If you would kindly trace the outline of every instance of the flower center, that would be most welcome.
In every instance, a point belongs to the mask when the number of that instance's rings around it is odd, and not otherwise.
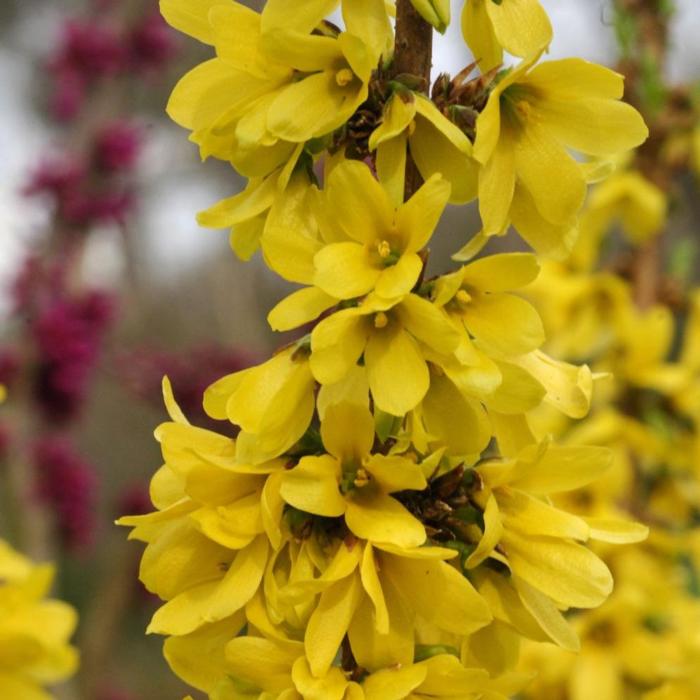
[[[336,72],[335,76],[336,82],[340,87],[344,87],[351,83],[354,78],[354,74],[352,70],[348,68],[344,68]]]
[[[389,320],[387,315],[383,312],[380,312],[375,315],[374,320],[374,324],[375,328],[380,329],[386,328],[388,324]]]
[[[464,289],[460,289],[457,293],[455,297],[459,304],[464,305],[468,305],[472,300],[472,296]]]

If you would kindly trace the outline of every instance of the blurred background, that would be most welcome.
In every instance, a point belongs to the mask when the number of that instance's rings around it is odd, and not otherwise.
[[[83,653],[83,670],[64,697],[103,700],[182,698],[183,691],[162,660],[160,639],[142,634],[156,604],[136,581],[140,545],[128,544],[112,523],[119,514],[149,510],[148,481],[161,462],[152,431],[163,417],[159,380],[167,373],[187,414],[201,421],[201,391],[216,378],[258,361],[285,342],[268,331],[266,313],[286,292],[285,286],[256,259],[246,265],[234,258],[225,232],[199,229],[194,214],[241,189],[242,181],[221,162],[201,163],[196,148],[164,114],[168,95],[180,75],[208,56],[208,48],[169,30],[160,20],[156,0],[2,0],[0,14],[0,382],[9,386],[11,399],[0,411],[0,456],[4,493],[21,493],[24,501],[1,504],[0,531],[34,557],[58,561],[57,594],[75,604],[82,613],[78,641]],[[541,0],[555,25],[551,57],[579,56],[615,67],[619,60],[611,2],[604,0]],[[700,74],[700,4],[695,0],[677,0],[664,77],[671,84],[694,82]],[[478,216],[473,209],[450,210],[441,224],[431,261],[436,270],[446,269],[448,255],[478,230]],[[471,61],[455,21],[445,37],[436,42],[435,72],[456,73]],[[688,230],[688,214],[674,224]],[[456,18],[462,2],[453,2]]]

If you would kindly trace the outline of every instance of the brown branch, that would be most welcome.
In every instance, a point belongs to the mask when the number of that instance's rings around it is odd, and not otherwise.
[[[645,103],[643,86],[645,65],[650,59],[655,62],[659,75],[663,74],[669,43],[669,16],[661,10],[659,0],[616,0],[617,12],[633,17],[636,25],[636,37],[630,55],[626,56],[619,67],[626,77],[625,97],[643,113],[650,129],[649,139],[638,149],[636,156],[636,166],[645,177],[667,193],[672,185],[673,173],[662,156],[668,135],[667,115],[669,104],[664,105],[660,111]],[[645,310],[657,303],[663,287],[664,231],[642,246],[636,251],[632,277],[635,301],[640,309]]]
[[[396,36],[393,69],[393,75],[408,74],[421,78],[427,95],[430,84],[432,61],[432,51],[433,27],[423,19],[413,6],[410,0],[397,0]],[[423,182],[422,178],[409,154],[406,173],[405,192],[405,199],[410,198]]]

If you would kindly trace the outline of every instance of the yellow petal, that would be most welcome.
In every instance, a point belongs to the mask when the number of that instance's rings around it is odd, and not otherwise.
[[[537,447],[533,446],[521,454],[517,470],[513,472],[512,485],[521,490],[540,495],[576,490],[598,479],[611,467],[613,453],[607,448],[588,446],[579,447],[550,445],[535,461],[531,459],[537,452]]]
[[[270,107],[268,119],[268,127],[271,133],[281,139],[297,143],[329,133],[344,123],[364,100],[367,93],[366,84],[355,88],[342,88],[337,85],[335,76],[331,71],[313,74],[284,88],[278,95]],[[298,109],[301,104],[306,105],[303,110]]]
[[[510,531],[515,531],[526,536],[531,535],[547,536],[585,541],[589,538],[590,530],[585,520],[567,512],[559,509],[519,491],[511,490],[499,495],[499,505],[501,510],[504,527]]]
[[[494,496],[490,495],[487,501],[484,513],[484,530],[483,535],[476,548],[468,558],[466,564],[469,569],[473,568],[479,565],[489,556],[501,539],[503,528],[497,502]]]
[[[380,125],[371,134],[369,142],[369,148],[372,152],[381,144],[391,141],[402,135],[405,130],[409,127],[416,114],[416,100],[412,94],[406,99],[403,94],[395,93],[390,99],[384,109]]]
[[[596,156],[605,156],[637,147],[647,139],[649,133],[642,117],[632,106],[623,102],[604,99],[585,98],[579,100],[575,103],[564,100],[547,100],[539,110],[542,120],[543,126],[569,147],[586,154]]]
[[[381,271],[375,287],[376,295],[388,300],[396,299],[408,294],[417,283],[424,265],[421,257],[414,253],[404,253],[395,265],[390,266]]]
[[[280,495],[289,504],[302,511],[328,517],[338,517],[345,512],[345,501],[339,491],[339,481],[341,474],[340,464],[333,458],[327,455],[319,457],[303,457],[298,466],[284,473],[280,485]]]
[[[396,216],[396,224],[399,230],[407,237],[408,242],[407,251],[414,252],[421,250],[429,241],[444,211],[450,196],[450,184],[438,174],[435,174],[404,204],[398,210]]]
[[[308,622],[304,639],[306,654],[311,672],[317,677],[323,676],[329,669],[337,654],[362,595],[361,585],[358,576],[353,574],[337,582],[323,592],[316,608]]]
[[[290,643],[283,645],[267,639],[247,636],[241,636],[230,641],[227,645],[225,651],[226,659],[231,675],[249,682],[258,688],[266,690],[271,693],[279,694],[292,686],[291,671],[294,661],[303,655],[303,647],[301,643]]]
[[[375,440],[374,419],[367,406],[349,402],[342,402],[328,407],[321,425],[321,436],[326,450],[341,462],[362,461],[370,452]]]
[[[409,664],[404,667],[397,666],[393,668],[387,668],[372,674],[367,678],[363,685],[366,700],[401,700],[412,697],[411,692],[417,688],[424,681],[427,674],[427,669],[420,665]]]
[[[372,487],[367,487],[351,495],[348,499],[345,520],[350,530],[356,535],[371,542],[390,543],[400,547],[417,547],[424,543],[426,538],[424,527],[406,508],[393,498],[383,493],[377,489],[367,493]]]
[[[515,163],[515,145],[504,130],[499,139],[492,156],[484,163],[479,175],[479,209],[482,221],[484,235],[500,235],[507,226],[510,207],[513,197],[516,176]],[[477,125],[477,130],[481,127],[486,111],[480,115]]]
[[[330,296],[320,289],[313,287],[307,287],[291,294],[275,306],[268,315],[268,322],[274,331],[287,331],[313,321],[324,312],[338,303],[338,298]]]
[[[406,490],[423,490],[427,485],[421,466],[409,460],[399,456],[387,456],[378,454],[371,457],[363,466],[372,476],[383,492],[390,493]]]
[[[513,415],[525,413],[534,409],[541,404],[546,392],[542,384],[520,367],[509,363],[499,362],[497,365],[502,377],[502,382],[498,387],[485,401],[489,409],[500,413]]]
[[[445,562],[426,559],[410,559],[399,556],[384,557],[386,574],[395,586],[406,599],[415,612],[445,631],[460,635],[468,634],[488,624],[492,618],[489,608],[467,579],[454,568]]]
[[[577,366],[555,360],[537,350],[519,358],[515,362],[526,370],[545,387],[547,391],[546,400],[568,416],[574,418],[582,418],[587,414],[590,407],[593,383],[591,371],[586,365]]]
[[[348,32],[362,39],[369,49],[371,54],[378,58],[392,37],[392,29],[384,0],[356,0],[351,3],[344,3],[342,9],[345,26]]]
[[[540,265],[536,256],[528,253],[505,253],[483,257],[468,264],[462,270],[462,282],[481,291],[488,292],[503,292],[518,289],[527,285],[536,279],[540,270]]]
[[[400,327],[391,327],[375,331],[369,339],[365,352],[365,360],[371,392],[377,406],[391,415],[401,416],[411,410],[421,401],[429,387],[429,372],[425,361],[415,340]]]
[[[207,625],[188,635],[168,638],[164,644],[163,653],[170,667],[176,675],[190,685],[206,693],[213,692],[222,679],[226,677],[228,671],[224,652],[226,644],[238,635],[246,622],[245,615],[242,610],[232,617],[218,623]]]
[[[540,347],[545,339],[544,327],[537,311],[530,303],[519,297],[505,294],[476,294],[470,303],[463,308],[462,315],[465,324],[471,335],[475,338],[476,344],[487,352],[499,355],[510,356],[525,354]]]
[[[302,34],[307,34],[318,27],[321,21],[333,12],[338,4],[338,0],[306,0],[302,5],[292,5],[286,0],[268,0],[262,13],[262,32],[268,32],[274,29],[283,28],[289,30],[293,30]]]
[[[220,202],[209,209],[200,213],[197,218],[198,223],[202,226],[213,228],[226,228],[253,218],[267,210],[272,206],[276,190],[276,182],[274,177],[270,177],[263,180],[252,180],[243,192]]]
[[[546,13],[540,4],[539,0],[509,0],[501,5],[491,2],[485,3],[497,40],[504,49],[515,56],[526,57],[548,45],[552,38],[552,26]],[[483,72],[491,67],[481,66]]]
[[[553,641],[562,648],[577,653],[580,649],[580,642],[575,632],[552,601],[548,597],[526,582],[516,577],[515,582],[522,603],[535,619],[542,629],[549,637]]]
[[[376,151],[376,167],[378,179],[387,193],[393,205],[397,207],[404,202],[405,176],[407,157],[407,138],[405,134],[379,144]]]
[[[505,552],[513,572],[532,586],[551,598],[558,604],[567,607],[575,607],[586,608],[599,606],[612,591],[613,581],[609,570],[599,558],[584,546],[571,542],[550,538],[531,536],[524,537],[512,531],[505,530],[501,545]]]
[[[416,338],[437,352],[446,355],[451,354],[459,345],[461,337],[451,324],[445,314],[433,304],[416,294],[407,295],[397,308],[398,317],[405,328]]]
[[[391,667],[398,667],[412,663],[414,652],[414,618],[411,612],[396,593],[391,584],[385,581],[384,586],[387,593],[387,599],[390,612],[390,623],[385,634],[380,632],[375,626],[372,605],[366,596],[356,611],[348,632],[348,636],[353,654],[358,664],[369,671]]]
[[[372,175],[368,166],[357,161],[344,161],[334,169],[328,179],[327,192],[328,205],[338,225],[349,238],[358,242],[371,244],[383,240],[392,229],[394,216],[394,210],[385,191]]]
[[[544,126],[528,121],[516,142],[515,151],[515,166],[519,181],[531,195],[538,210],[547,221],[556,224],[566,224],[582,207],[586,192],[586,184],[580,167]]]
[[[371,255],[367,248],[355,242],[343,242],[328,245],[322,248],[314,257],[315,272],[313,282],[326,293],[338,299],[350,299],[364,295],[373,289],[381,274],[381,269],[373,260]]]
[[[209,19],[209,11],[216,6],[231,6],[231,0],[200,0],[194,3],[189,0],[160,0],[160,11],[167,22],[174,28],[207,44],[213,44],[214,40]]]
[[[427,430],[448,448],[448,454],[462,456],[479,454],[487,445],[491,437],[490,423],[480,403],[462,395],[454,384],[445,376],[434,374],[431,378],[430,387],[423,402],[423,417]]]
[[[296,690],[307,700],[342,700],[349,682],[340,668],[333,667],[321,678],[314,677],[310,670],[308,661],[303,657],[299,657],[292,667],[292,677]]]
[[[597,540],[617,544],[630,544],[644,541],[648,536],[649,532],[649,528],[643,524],[625,520],[589,517],[584,518],[590,529],[590,537]]]
[[[512,223],[522,238],[536,251],[540,254],[558,260],[562,260],[567,258],[578,238],[579,233],[575,218],[563,224],[554,224],[546,220],[537,209],[535,202],[531,194],[521,186],[516,186],[510,211]]]
[[[352,308],[340,311],[321,321],[314,329],[311,336],[312,345],[312,355],[310,361],[311,369],[316,380],[322,384],[333,384],[344,378],[355,366],[365,348],[369,335],[369,329],[366,323],[366,319],[361,316],[357,309]]]
[[[468,0],[463,7],[461,19],[462,34],[475,60],[479,62],[480,70],[485,73],[501,64],[503,56],[501,45],[495,35],[493,24],[486,7],[490,0]]]
[[[370,542],[365,545],[360,571],[362,586],[374,607],[374,614],[373,625],[378,633],[384,635],[388,634],[390,629],[389,614],[385,597],[378,574],[378,569],[373,547]]]

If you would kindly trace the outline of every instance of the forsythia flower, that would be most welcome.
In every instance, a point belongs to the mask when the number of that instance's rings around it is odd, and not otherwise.
[[[370,151],[376,151],[376,164],[378,177],[390,193],[394,201],[403,202],[403,197],[407,152],[407,147],[422,176],[427,180],[437,173],[451,184],[450,203],[464,204],[476,196],[478,168],[472,157],[473,147],[466,135],[439,111],[431,101],[417,93],[397,92],[388,101],[384,109],[381,124],[372,132],[368,144]]]
[[[343,300],[362,296],[374,290],[377,296],[386,299],[399,298],[409,293],[415,285],[423,268],[423,261],[418,254],[430,239],[449,198],[450,185],[437,174],[424,184],[406,203],[395,209],[385,191],[372,175],[366,166],[357,162],[347,161],[336,168],[329,177],[326,193],[326,209],[337,216],[335,230],[326,237],[335,241],[323,247],[314,256],[314,284],[333,298]]]
[[[385,542],[401,547],[414,547],[422,545],[427,537],[420,522],[389,494],[399,491],[425,489],[427,483],[420,466],[401,456],[370,455],[374,440],[374,418],[367,408],[347,403],[342,403],[328,408],[321,426],[322,441],[329,455],[303,457],[298,466],[288,471],[281,477],[280,494],[285,501],[301,511],[327,517],[336,517],[344,515],[347,526],[354,535],[370,541]]]
[[[36,566],[20,554],[12,550],[8,544],[0,540],[0,695],[4,698],[47,700],[52,696],[42,688],[61,682],[75,673],[78,665],[78,651],[68,643],[77,625],[77,616],[73,608],[63,602],[44,598],[52,584],[54,573],[52,566]]]
[[[623,91],[623,77],[614,72],[579,59],[548,61],[532,68],[539,55],[535,54],[504,75],[491,94],[487,106],[478,118],[474,156],[482,165],[479,181],[479,204],[484,233],[490,235],[503,233],[510,221],[533,248],[542,253],[561,256],[570,250],[575,238],[576,218],[583,204],[586,190],[586,173],[568,152],[570,148],[590,156],[607,157],[633,148],[645,140],[648,131],[640,115],[630,106],[620,101]]]

